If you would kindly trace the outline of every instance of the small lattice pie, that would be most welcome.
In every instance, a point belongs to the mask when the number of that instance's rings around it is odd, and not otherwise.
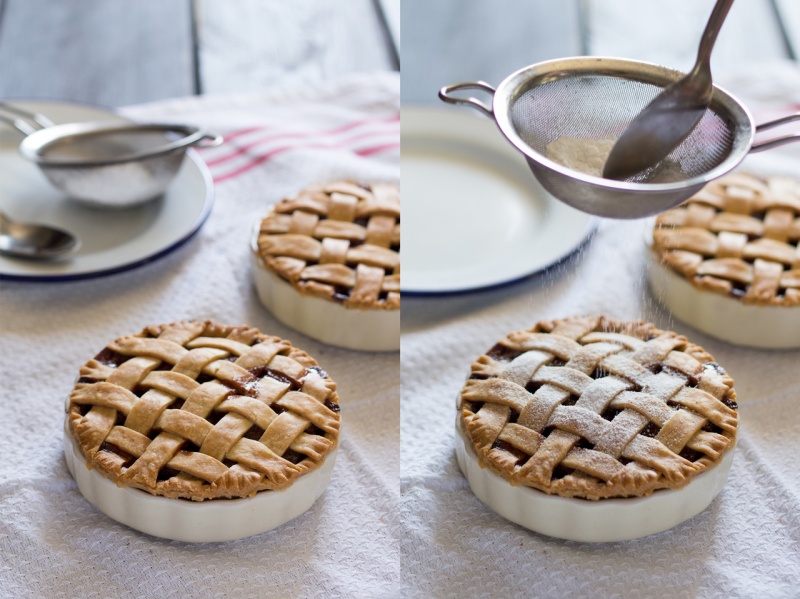
[[[710,183],[698,194],[679,207],[660,215],[655,226],[653,247],[664,263],[682,275],[697,288],[738,298],[745,304],[800,307],[800,181],[785,177],[774,177],[764,180],[745,174],[733,174]]]
[[[697,475],[717,465],[735,445],[738,420],[733,381],[706,351],[674,333],[660,330],[650,323],[620,322],[603,317],[579,317],[538,323],[532,329],[511,333],[472,364],[471,375],[460,396],[460,428],[472,444],[479,462],[515,485],[522,485],[560,496],[593,499],[646,496],[659,489],[678,489],[690,483]]]
[[[70,396],[67,415],[69,430],[79,443],[87,466],[122,486],[137,488],[155,495],[200,501],[206,499],[248,497],[260,491],[286,489],[302,475],[318,468],[337,445],[340,421],[338,398],[334,383],[313,358],[284,340],[263,334],[253,328],[224,326],[210,322],[179,322],[146,328],[140,334],[118,338],[80,368],[80,377]]]
[[[276,273],[301,293],[324,298],[354,309],[398,310],[400,306],[400,211],[399,186],[391,184],[362,185],[345,181],[306,188],[294,196],[280,201],[261,223],[257,241],[257,251],[267,268]]]

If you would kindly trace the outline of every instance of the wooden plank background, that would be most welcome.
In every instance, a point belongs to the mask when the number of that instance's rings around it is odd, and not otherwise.
[[[4,0],[0,17],[0,97],[45,97],[81,101],[110,106],[192,94],[195,90],[191,6],[189,0],[138,0],[134,2],[115,0],[74,0],[66,3],[49,0]]]
[[[403,35],[402,48],[402,102],[427,103],[438,102],[437,91],[445,84],[467,81],[483,80],[495,85],[518,68],[547,59],[584,53],[578,0],[541,0],[489,2],[457,0],[403,0],[401,18]]]
[[[694,59],[700,35],[714,0],[416,0],[392,0],[41,0],[0,0],[0,98],[46,97],[118,106],[198,93],[223,93],[257,91],[288,84],[311,84],[337,78],[347,73],[397,68],[402,61],[402,98],[405,103],[437,102],[436,91],[446,83],[482,79],[495,84],[521,66],[547,59],[587,53],[631,57],[688,69]],[[715,77],[749,62],[796,58],[800,42],[800,0],[739,0],[732,9],[713,55]],[[403,33],[402,52],[398,52],[401,25]]]
[[[349,0],[342,2],[331,0],[293,0],[289,11],[284,1],[238,0],[234,5],[213,0],[197,0],[200,77],[203,91],[210,93],[226,92],[233,88],[237,91],[257,91],[273,84],[313,83],[335,78],[347,73],[387,69],[393,64],[388,39],[384,33],[380,13],[372,0]]]
[[[292,0],[290,9],[284,0],[66,0],[0,0],[0,98],[57,98],[110,106],[124,105],[198,93],[222,93],[255,91],[292,83],[311,83],[334,79],[347,73],[397,69],[397,56],[384,17],[384,8],[398,13],[400,0]]]
[[[701,34],[716,0],[538,0],[491,2],[472,0],[403,0],[402,95],[404,102],[435,103],[437,89],[448,83],[483,80],[495,85],[518,68],[547,59],[584,54],[622,57],[654,62],[687,71],[694,64]],[[739,0],[732,8],[718,39],[712,58],[715,79],[751,64],[792,58],[787,36],[800,48],[800,0]]]
[[[700,39],[716,0],[646,0],[637,2],[630,0],[594,0],[588,3],[590,12],[588,36],[592,39],[592,54],[618,56],[653,62],[686,71],[695,63]],[[739,0],[732,7],[719,34],[712,56],[712,69],[716,77],[741,68],[750,63],[759,63],[788,57],[788,51],[773,0]]]

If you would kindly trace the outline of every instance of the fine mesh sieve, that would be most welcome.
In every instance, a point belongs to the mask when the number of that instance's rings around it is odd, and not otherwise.
[[[752,146],[756,128],[748,111],[734,98],[715,85],[711,104],[695,129],[661,164],[624,181],[607,179],[571,169],[547,157],[547,145],[562,138],[571,138],[587,143],[599,140],[615,141],[643,108],[667,86],[684,76],[678,71],[643,62],[597,57],[576,57],[540,63],[526,67],[509,76],[495,89],[483,82],[456,84],[440,90],[440,98],[448,103],[469,105],[494,118],[505,137],[525,155],[532,172],[548,191],[563,202],[589,213],[616,218],[638,218],[658,213],[678,205],[696,193],[708,182],[730,171],[751,151],[757,151],[799,139],[799,134]],[[452,96],[454,91],[477,89],[493,95],[491,108],[478,99]],[[758,130],[800,118],[795,115],[760,126]]]
[[[130,207],[154,200],[162,195],[174,179],[182,165],[186,151],[191,147],[214,147],[223,142],[222,137],[207,133],[194,126],[178,124],[137,124],[126,121],[110,120],[55,124],[43,115],[25,110],[0,101],[0,122],[12,126],[25,136],[19,147],[21,155],[37,165],[50,183],[73,199],[100,208],[119,208]]]

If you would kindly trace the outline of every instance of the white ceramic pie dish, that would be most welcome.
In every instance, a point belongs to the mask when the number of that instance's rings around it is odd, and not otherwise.
[[[679,319],[700,331],[727,342],[739,345],[765,349],[783,349],[800,348],[800,306],[764,306],[745,304],[734,298],[696,288],[685,278],[663,263],[660,257],[652,248],[652,230],[649,230],[646,237],[647,277],[653,295]]]
[[[209,500],[201,502],[178,500],[152,495],[138,489],[120,487],[97,472],[87,468],[80,449],[65,423],[64,451],[67,467],[74,478],[82,495],[92,504],[109,517],[135,530],[166,539],[189,542],[219,542],[245,538],[274,529],[305,513],[326,489],[330,479],[337,449],[333,449],[319,468],[301,477],[285,491],[263,491],[250,498]]]
[[[308,336],[328,344],[349,349],[368,351],[398,351],[400,347],[400,310],[367,310],[349,309],[337,303],[322,298],[301,294],[289,283],[267,268],[258,254],[256,242],[257,229],[251,244],[254,283],[261,303],[282,323]]]
[[[632,540],[668,530],[702,512],[721,491],[726,481],[733,459],[734,448],[730,449],[717,466],[701,474],[681,490],[658,490],[649,496],[640,498],[608,499],[593,501],[549,495],[532,488],[512,485],[489,469],[481,466],[469,439],[462,432],[456,419],[456,453],[459,466],[477,498],[501,516],[532,531],[556,538],[584,542],[611,542]]]

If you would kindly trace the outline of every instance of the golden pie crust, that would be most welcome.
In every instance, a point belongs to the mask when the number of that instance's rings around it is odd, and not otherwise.
[[[721,178],[709,184],[695,196],[677,208],[658,215],[653,235],[653,247],[664,263],[682,275],[697,288],[738,298],[745,304],[800,307],[800,181],[787,177],[774,177],[763,179],[740,173]]]
[[[489,468],[514,485],[524,485],[551,494],[592,500],[646,496],[659,489],[681,489],[698,475],[716,465],[735,445],[738,421],[733,381],[706,351],[676,333],[657,329],[652,323],[622,322],[600,316],[544,321],[527,330],[511,333],[472,364],[471,375],[459,396],[460,428],[472,443],[481,466]]]
[[[196,500],[248,497],[260,491],[286,489],[301,475],[316,469],[337,446],[340,422],[336,385],[313,358],[287,341],[260,333],[256,328],[186,321],[148,327],[136,335],[118,338],[80,368],[80,378],[71,393],[67,408],[68,427],[81,449],[88,466],[123,487],[134,487],[162,497]]]
[[[299,292],[337,302],[347,308],[397,310],[400,306],[400,203],[399,186],[388,183],[365,185],[349,181],[307,187],[292,197],[279,201],[261,222],[257,240],[258,254],[266,267],[288,282]]]

